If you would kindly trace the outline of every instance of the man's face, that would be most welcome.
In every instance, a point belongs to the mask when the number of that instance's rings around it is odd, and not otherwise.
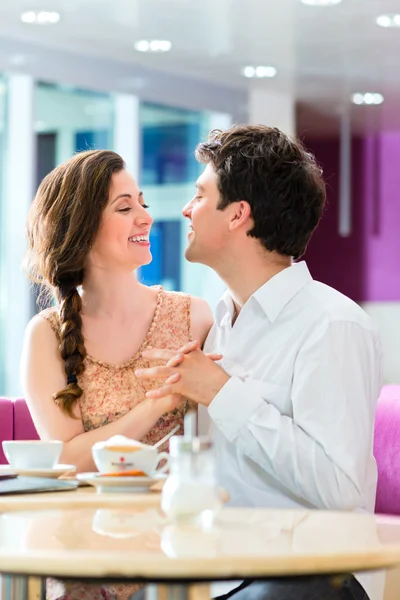
[[[227,244],[229,233],[229,211],[217,209],[220,199],[220,194],[217,182],[217,176],[212,165],[208,164],[196,183],[197,192],[195,196],[183,209],[182,214],[190,220],[190,232],[188,236],[188,245],[185,251],[185,256],[188,261],[205,264],[211,267],[215,266]]]

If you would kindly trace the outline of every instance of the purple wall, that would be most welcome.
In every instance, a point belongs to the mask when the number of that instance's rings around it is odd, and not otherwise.
[[[325,282],[358,302],[365,301],[400,301],[400,280],[398,263],[400,250],[400,202],[399,198],[400,182],[400,132],[353,139],[352,148],[352,234],[346,238],[339,237],[338,231],[339,165],[339,139],[321,140],[305,139],[305,144],[312,151],[323,168],[327,184],[328,204],[323,218],[311,241],[305,257],[315,279]]]
[[[400,301],[400,268],[399,264],[400,242],[400,132],[395,132],[366,138],[364,144],[364,178],[365,184],[363,217],[364,221],[364,233],[363,250],[366,274],[364,299],[370,301]]]
[[[356,301],[360,301],[364,294],[363,235],[363,224],[359,217],[362,194],[360,186],[362,167],[361,155],[362,141],[358,139],[353,140],[352,152],[353,156],[353,196],[352,213],[353,227],[352,234],[347,238],[340,237],[338,233],[339,221],[339,139],[323,140],[311,140],[305,139],[305,144],[315,155],[318,163],[322,166],[327,187],[327,204],[323,218],[312,238],[305,256],[307,263],[314,278],[327,284],[337,289]]]

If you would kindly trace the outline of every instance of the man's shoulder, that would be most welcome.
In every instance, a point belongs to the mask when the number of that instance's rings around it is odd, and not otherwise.
[[[377,331],[375,323],[363,309],[361,306],[347,296],[335,289],[323,283],[313,280],[303,289],[304,295],[303,301],[306,307],[316,320],[323,318],[329,323],[340,322],[354,323],[366,329],[373,331]]]

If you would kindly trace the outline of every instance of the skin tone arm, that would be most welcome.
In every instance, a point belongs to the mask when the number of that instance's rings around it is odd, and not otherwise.
[[[208,305],[204,300],[197,298],[192,298],[191,311],[191,336],[193,341],[183,346],[177,351],[155,349],[143,352],[143,356],[152,360],[161,360],[167,363],[165,367],[161,366],[137,371],[135,373],[139,379],[153,379],[164,380],[164,384],[160,380],[160,388],[147,393],[146,396],[152,399],[166,398],[172,394],[182,394],[201,404],[208,405],[230,377],[214,361],[220,360],[223,355],[205,354],[200,350],[211,327],[213,320],[212,313]]]
[[[224,370],[199,349],[199,344],[193,343],[182,347],[179,352],[172,352],[168,350],[155,349],[146,351],[142,355],[151,360],[162,360],[166,362],[166,366],[159,366],[135,371],[136,376],[140,379],[160,380],[160,388],[151,391],[146,394],[147,398],[156,399],[165,398],[169,395],[179,393],[204,406],[208,406],[231,377]]]
[[[207,302],[201,298],[195,297],[191,297],[190,318],[191,325],[190,330],[191,340],[198,340],[200,346],[202,346],[213,323],[213,314]]]
[[[29,324],[26,331],[21,364],[21,378],[26,400],[39,435],[43,439],[58,439],[64,441],[64,447],[60,462],[76,465],[78,472],[96,470],[91,454],[91,448],[95,442],[108,440],[113,435],[120,434],[135,439],[141,439],[157,422],[162,415],[176,407],[180,398],[179,394],[160,399],[147,399],[118,420],[97,429],[85,433],[78,402],[75,407],[73,418],[64,413],[55,403],[52,397],[55,392],[65,386],[65,375],[63,362],[59,354],[58,341],[48,322],[37,315]],[[191,335],[203,342],[212,324],[212,314],[207,304],[202,299],[192,298],[191,307]]]
[[[96,470],[91,453],[91,448],[95,442],[107,440],[113,435],[120,434],[135,439],[141,439],[156,423],[161,416],[175,407],[180,396],[171,397],[161,400],[146,400],[116,421],[94,430],[85,433],[78,403],[76,405],[73,418],[64,413],[55,403],[52,397],[55,392],[65,386],[65,375],[63,362],[59,354],[58,341],[48,322],[37,316],[32,319],[26,331],[21,363],[21,379],[27,403],[37,430],[41,439],[58,439],[64,442],[64,448],[60,459],[62,463],[76,465],[78,472]]]

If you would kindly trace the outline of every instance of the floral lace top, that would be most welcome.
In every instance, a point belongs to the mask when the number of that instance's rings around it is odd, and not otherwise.
[[[159,286],[156,308],[150,327],[140,348],[134,356],[124,364],[114,365],[106,363],[88,355],[85,360],[85,370],[79,377],[79,385],[84,390],[79,402],[85,431],[101,427],[120,418],[145,399],[145,392],[160,385],[155,381],[139,381],[135,375],[135,369],[149,367],[151,363],[140,355],[146,347],[177,349],[190,340],[190,296],[182,293],[165,291]],[[48,579],[46,596],[48,600],[95,600],[99,599],[114,600],[127,600],[140,587],[136,584],[129,584],[110,586],[100,586]],[[154,444],[178,424],[182,427],[176,435],[183,433],[183,418],[189,407],[189,400],[183,399],[175,410],[162,416],[156,424],[142,440],[143,443]],[[48,321],[59,339],[60,333],[58,307],[51,307],[41,312],[40,316]],[[168,450],[168,441],[165,446],[159,450]],[[152,361],[151,366],[158,364]]]
[[[159,287],[156,308],[150,327],[137,353],[128,361],[119,365],[108,364],[89,355],[85,359],[85,370],[79,377],[79,385],[84,390],[79,402],[85,431],[96,429],[120,418],[145,399],[145,393],[159,385],[158,381],[138,381],[134,370],[150,366],[150,362],[142,357],[142,353],[146,347],[176,349],[190,341],[190,296],[179,292],[168,292]],[[189,407],[189,401],[184,398],[175,410],[163,416],[153,428],[141,441],[144,443],[153,444],[163,437],[178,423],[183,425],[183,418]],[[52,307],[41,312],[40,316],[47,320],[58,337],[60,329],[58,307]],[[158,364],[152,360],[151,366]],[[178,431],[177,435],[183,432]]]

